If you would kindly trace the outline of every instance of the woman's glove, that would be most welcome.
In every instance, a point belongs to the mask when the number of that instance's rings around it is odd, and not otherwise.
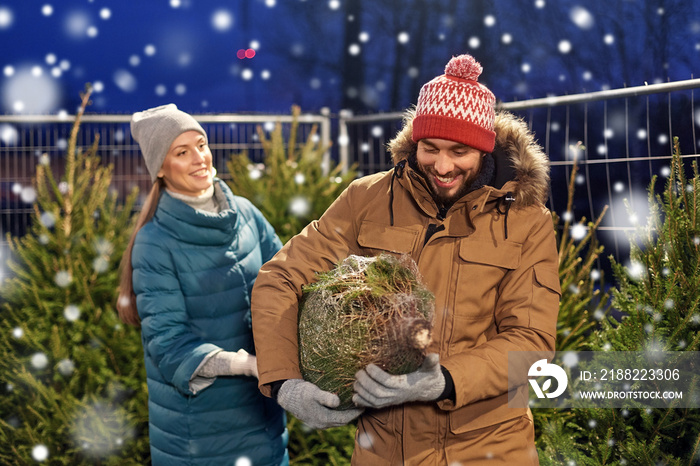
[[[427,356],[419,369],[412,373],[401,375],[391,375],[372,363],[364,369],[358,371],[355,377],[353,402],[358,406],[362,406],[374,408],[381,408],[413,401],[434,401],[439,398],[445,387],[445,378],[440,367],[438,354],[432,353]]]
[[[256,357],[250,354],[243,349],[241,349],[236,352],[221,351],[212,356],[200,369],[197,374],[198,376],[205,377],[230,376],[241,375],[254,377],[258,377]]]
[[[312,383],[301,379],[289,379],[282,384],[277,395],[277,400],[280,406],[310,427],[316,429],[324,429],[346,425],[361,414],[365,409],[334,410],[340,403],[339,397],[331,392],[322,390]]]

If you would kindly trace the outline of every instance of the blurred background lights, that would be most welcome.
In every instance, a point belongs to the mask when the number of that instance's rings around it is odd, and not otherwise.
[[[573,23],[580,28],[585,30],[590,29],[594,26],[594,18],[588,10],[580,6],[572,7],[570,14],[570,18]]]
[[[13,15],[12,11],[8,8],[0,5],[0,30],[7,29],[12,26],[13,20]]]
[[[218,31],[223,32],[229,30],[233,25],[234,19],[232,14],[227,10],[223,9],[219,9],[214,12],[212,16],[211,23],[213,28]]]
[[[129,93],[135,91],[137,87],[137,81],[134,75],[128,71],[124,69],[117,69],[113,75],[113,80],[117,87],[123,91]]]
[[[586,236],[588,232],[588,228],[585,225],[578,223],[571,227],[570,233],[572,238],[576,241],[578,241],[582,240]]]
[[[54,112],[60,100],[60,86],[52,77],[43,72],[40,66],[36,66],[25,67],[8,73],[8,67],[5,68],[5,76],[9,79],[3,80],[1,93],[2,99],[2,111],[7,113],[14,112],[18,113],[41,114]]]
[[[6,146],[13,146],[17,144],[19,138],[19,134],[16,128],[9,124],[0,124],[0,142]]]
[[[255,49],[251,48],[247,48],[249,49],[239,49],[236,54],[237,58],[240,59],[251,59],[255,57],[256,53]]]
[[[83,11],[78,10],[71,12],[66,16],[64,24],[64,29],[67,35],[75,39],[82,39],[87,33],[87,31],[90,26],[90,19],[87,13]]]
[[[569,53],[572,49],[572,45],[570,41],[566,40],[561,40],[558,45],[558,49],[560,53],[565,54]]]
[[[301,217],[306,216],[310,212],[311,208],[310,202],[306,198],[301,196],[296,197],[292,198],[289,205],[289,209],[292,214],[296,216]]]

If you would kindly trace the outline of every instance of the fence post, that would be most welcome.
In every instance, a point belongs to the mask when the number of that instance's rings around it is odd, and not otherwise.
[[[349,138],[347,124],[347,120],[352,117],[352,111],[344,109],[339,112],[338,125],[339,156],[339,163],[341,164],[343,173],[347,173],[349,166],[349,147],[350,143]]]

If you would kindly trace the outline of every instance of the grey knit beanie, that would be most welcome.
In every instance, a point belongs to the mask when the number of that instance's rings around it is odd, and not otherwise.
[[[132,137],[138,142],[147,168],[153,182],[157,180],[157,175],[172,143],[179,135],[187,131],[196,131],[202,134],[206,141],[207,135],[199,123],[190,115],[178,109],[175,104],[169,104],[134,113],[130,123]]]

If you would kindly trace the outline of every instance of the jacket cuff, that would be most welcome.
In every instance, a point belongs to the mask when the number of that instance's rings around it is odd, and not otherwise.
[[[447,369],[443,366],[441,366],[441,371],[444,377],[445,381],[445,386],[442,393],[438,398],[437,401],[448,400],[448,399],[454,403],[456,400],[456,393],[453,379],[451,375]]]
[[[285,380],[281,380],[275,381],[270,383],[271,391],[271,398],[277,401],[277,397],[280,389],[282,385],[286,380],[285,378]]]

